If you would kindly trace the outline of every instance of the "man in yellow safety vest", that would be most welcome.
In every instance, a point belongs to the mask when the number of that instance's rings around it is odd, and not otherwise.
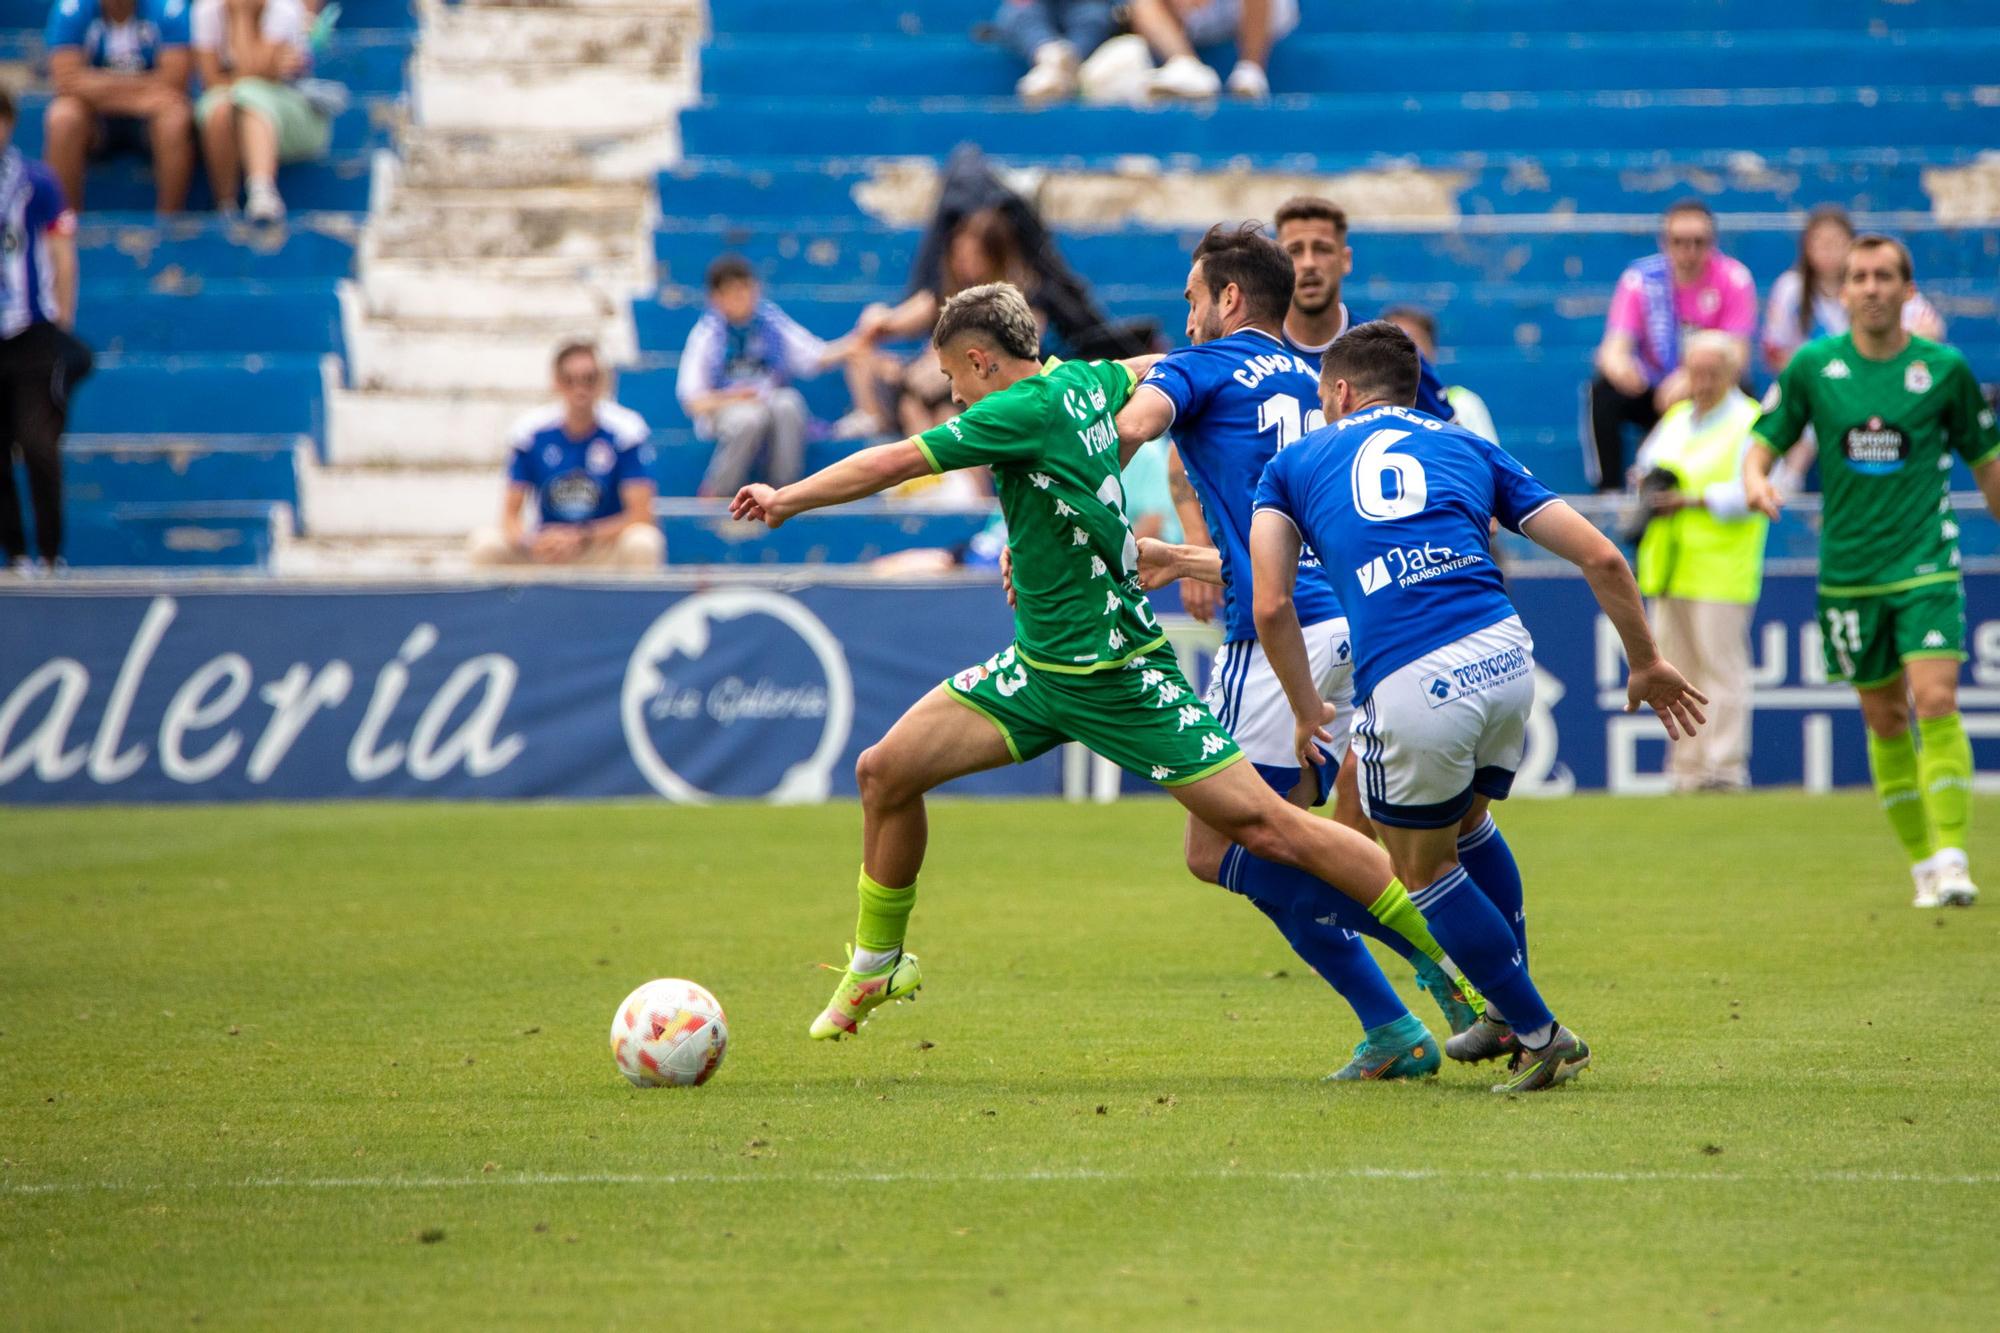
[[[1654,479],[1641,487],[1653,514],[1638,545],[1637,577],[1640,590],[1650,599],[1653,630],[1663,654],[1680,666],[1711,698],[1709,727],[1671,744],[1668,773],[1675,791],[1740,789],[1748,785],[1750,625],[1760,591],[1768,519],[1748,509],[1741,479],[1742,460],[1761,409],[1737,384],[1745,366],[1741,341],[1720,332],[1701,332],[1687,338],[1682,357],[1692,396],[1670,408],[1644,442],[1637,458],[1636,474]]]

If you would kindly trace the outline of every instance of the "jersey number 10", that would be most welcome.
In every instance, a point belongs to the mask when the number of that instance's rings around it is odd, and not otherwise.
[[[1326,425],[1324,413],[1317,407],[1302,412],[1299,400],[1290,394],[1277,394],[1263,401],[1259,407],[1258,432],[1262,433],[1275,430],[1277,434],[1277,449],[1282,450],[1298,442],[1305,433],[1318,429]]]

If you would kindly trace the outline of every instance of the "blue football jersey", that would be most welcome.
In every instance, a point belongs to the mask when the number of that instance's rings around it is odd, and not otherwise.
[[[627,481],[651,481],[652,448],[646,423],[629,409],[607,402],[598,404],[596,428],[583,439],[572,439],[563,423],[563,410],[559,405],[532,413],[515,425],[508,475],[510,480],[533,488],[542,524],[583,523],[611,517],[621,511],[620,486]]]
[[[1445,395],[1445,388],[1432,363],[1420,353],[1420,380],[1415,405],[1417,409],[1444,421],[1455,421],[1455,411]],[[1316,375],[1327,347],[1308,348],[1291,337],[1287,330],[1284,335],[1285,344],[1313,366]],[[1341,335],[1361,321],[1356,320],[1343,302],[1342,308],[1343,316]]]
[[[1255,507],[1284,515],[1321,559],[1347,611],[1356,656],[1355,695],[1364,700],[1385,674],[1515,613],[1490,549],[1490,518],[1516,531],[1532,515],[1559,498],[1502,449],[1467,430],[1412,409],[1385,405],[1356,414],[1312,434],[1274,459],[1261,480]]]
[[[1224,633],[1228,642],[1255,639],[1247,536],[1259,477],[1274,455],[1323,423],[1316,370],[1267,333],[1248,328],[1208,343],[1178,350],[1157,363],[1140,383],[1164,393],[1176,412],[1170,430],[1221,555],[1224,580]],[[1295,604],[1304,625],[1340,617],[1340,604],[1323,572],[1309,559],[1301,564]]]

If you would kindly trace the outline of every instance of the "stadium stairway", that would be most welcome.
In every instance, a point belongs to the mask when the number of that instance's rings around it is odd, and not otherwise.
[[[336,286],[350,271],[368,197],[368,158],[395,132],[413,24],[403,0],[344,0],[342,22],[318,62],[320,72],[349,86],[355,106],[337,122],[329,159],[285,168],[279,181],[292,212],[282,228],[253,227],[217,216],[200,173],[187,215],[156,219],[150,170],[143,162],[122,158],[92,165],[79,232],[80,284],[78,332],[96,351],[96,371],[75,395],[66,445],[66,558],[76,567],[264,568],[298,522],[298,467],[324,433],[322,362],[342,348]],[[40,153],[46,90],[42,39],[47,0],[0,0],[0,69],[19,92],[21,115],[15,138],[26,153]]]
[[[656,172],[676,153],[674,110],[691,98],[702,13],[695,0],[649,0],[606,7],[423,2],[411,80],[411,121],[392,151],[375,158],[373,207],[359,244],[355,277],[338,292],[346,361],[327,365],[327,449],[300,478],[308,534],[277,552],[280,572],[393,572],[460,565],[467,532],[498,517],[509,422],[548,397],[550,350],[567,337],[594,339],[623,371],[625,396],[641,409],[671,393],[671,363],[638,355],[631,314],[633,296],[652,290]]]

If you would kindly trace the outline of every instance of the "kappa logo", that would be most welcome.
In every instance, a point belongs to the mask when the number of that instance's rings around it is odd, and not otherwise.
[[[1846,379],[1851,378],[1852,373],[1851,369],[1843,359],[1835,358],[1826,363],[1821,372],[1823,378],[1830,379]]]
[[[1926,633],[1922,641],[1923,648],[1941,648],[1945,646],[1945,636],[1939,631],[1934,629]]]

